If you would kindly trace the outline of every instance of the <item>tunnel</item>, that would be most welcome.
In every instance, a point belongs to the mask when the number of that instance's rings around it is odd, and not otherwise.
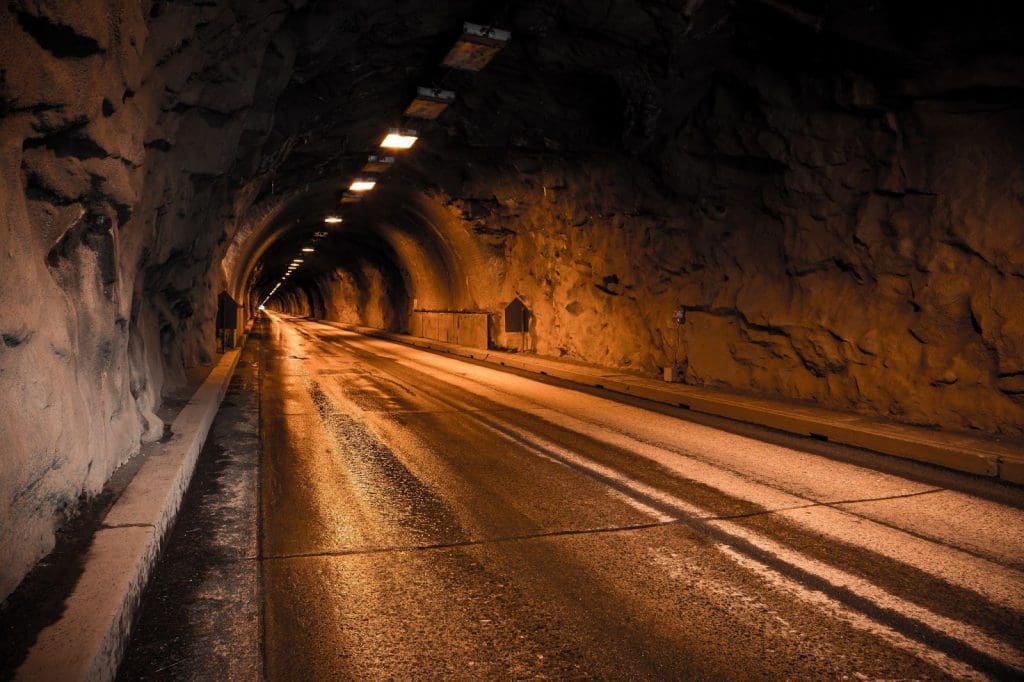
[[[210,649],[267,652],[250,668],[194,668],[192,678],[529,677],[733,678],[770,676],[825,677],[848,674],[1011,678],[1023,673],[1024,541],[1024,11],[1019,3],[825,0],[410,0],[8,1],[0,10],[0,623],[11,636],[0,648],[0,679],[150,679],[152,654],[130,632],[161,634],[151,617],[163,566],[198,566],[213,549],[175,565],[176,536],[197,518],[195,497],[222,490],[224,507],[251,519],[254,609],[275,642]],[[461,599],[490,604],[447,640],[368,645],[332,616],[307,624],[274,589],[277,566],[311,556],[516,543],[601,529],[664,527],[711,544],[688,555],[667,540],[604,549],[624,575],[598,577],[584,550],[547,575],[545,555],[524,549],[501,565],[525,565],[518,588],[578,598],[547,613],[565,638],[542,629],[536,607],[485,596],[516,581],[472,551],[435,573],[345,564],[365,581],[340,588],[379,632],[403,630],[380,576],[418,586],[424,574],[473,576],[418,602],[437,605],[432,622],[462,623]],[[809,664],[793,640],[746,645],[730,663],[725,631],[750,633],[757,616],[717,631],[658,578],[649,597],[611,608],[651,566],[686,583],[719,616],[735,570],[774,589],[827,595],[865,641],[891,648],[868,665],[822,634]],[[96,656],[45,643],[69,616],[108,533],[150,532]],[[797,534],[691,520],[765,514],[806,505],[828,507],[829,522],[788,517],[779,523],[830,537],[843,548],[787,565]],[[854,501],[947,496],[907,512],[863,511],[880,533],[867,549],[839,534]],[[325,627],[350,659],[304,652],[304,627]],[[793,632],[832,625],[763,597]],[[481,631],[501,622],[504,639],[488,664]],[[978,607],[970,614],[927,597],[944,591]],[[815,570],[848,555],[850,580]],[[351,530],[366,512],[394,534]],[[319,523],[335,545],[300,545]],[[1005,591],[956,581],[992,574]],[[684,645],[674,624],[694,623]],[[719,461],[713,442],[740,459]],[[550,483],[569,472],[587,482]]]

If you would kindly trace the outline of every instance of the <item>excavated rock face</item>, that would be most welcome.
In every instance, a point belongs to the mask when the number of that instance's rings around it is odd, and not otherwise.
[[[162,392],[183,383],[186,369],[213,361],[216,295],[225,289],[251,309],[265,297],[304,244],[317,248],[268,305],[302,314],[407,331],[413,310],[487,310],[494,344],[519,347],[519,336],[505,334],[498,312],[518,296],[534,315],[528,343],[535,352],[649,372],[680,358],[690,383],[734,388],[941,427],[1020,437],[1024,423],[1024,71],[1016,3],[935,3],[790,0],[641,2],[306,2],[290,0],[195,2],[13,0],[0,9],[0,244],[0,598],[48,548],[55,523],[164,427],[154,413]],[[418,124],[422,137],[363,203],[337,207],[338,195],[421,84],[456,90],[459,99],[437,122]],[[437,67],[465,19],[511,29],[511,44],[480,74],[445,72]],[[327,212],[342,212],[343,226],[324,229]]]

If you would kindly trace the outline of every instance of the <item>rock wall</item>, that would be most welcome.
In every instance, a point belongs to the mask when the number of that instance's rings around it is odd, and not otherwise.
[[[663,148],[647,159],[591,158],[571,164],[554,154],[489,166],[476,162],[458,185],[436,189],[433,199],[448,209],[452,226],[488,244],[499,276],[494,287],[479,287],[477,304],[496,313],[518,295],[535,314],[529,346],[539,353],[652,372],[677,358],[686,364],[686,382],[779,396],[921,424],[1014,436],[1024,433],[1024,186],[1024,111],[1018,106],[1002,107],[1002,90],[973,89],[965,99],[952,92],[931,93],[903,102],[897,111],[881,105],[871,84],[854,79],[785,86],[777,76],[763,72],[742,82],[737,73],[713,88]],[[518,335],[506,338],[497,325],[491,330],[498,344],[519,347]],[[686,311],[686,323],[678,327],[672,314],[681,305]]]
[[[0,568],[0,600],[14,588],[26,570],[52,547],[54,527],[85,498],[99,491],[114,469],[138,452],[141,442],[161,437],[164,426],[154,412],[164,388],[183,383],[187,367],[209,363],[213,355],[215,297],[223,285],[212,266],[230,230],[238,182],[226,176],[265,135],[269,122],[250,115],[249,105],[265,91],[282,86],[277,66],[288,50],[267,47],[283,16],[266,3],[255,9],[248,3],[193,4],[94,0],[73,3],[21,0],[0,7],[0,276]],[[245,35],[233,29],[240,24],[251,27]]]

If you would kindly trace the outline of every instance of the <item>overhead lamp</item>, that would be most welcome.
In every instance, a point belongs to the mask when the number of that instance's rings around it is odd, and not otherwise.
[[[451,91],[437,88],[418,87],[416,97],[408,106],[404,113],[406,117],[434,120],[455,100],[455,93]]]
[[[389,130],[386,136],[379,145],[383,148],[390,149],[409,149],[414,145],[418,138],[418,133],[414,130],[393,128]]]
[[[305,253],[311,253],[315,251],[314,248],[310,247],[304,247],[300,250]]]
[[[324,222],[330,224],[337,224],[343,222],[343,219],[340,217],[332,215],[324,218]]]
[[[393,156],[381,155],[370,155],[366,163],[363,167],[362,171],[366,173],[376,173],[378,174],[386,172],[393,167],[395,160]]]
[[[372,190],[377,184],[375,180],[364,178],[357,178],[349,185],[349,190],[353,192],[364,192]]]
[[[444,66],[457,69],[471,71],[480,71],[492,60],[497,53],[507,45],[512,35],[509,31],[466,22],[463,27],[463,34],[448,53],[442,62]]]

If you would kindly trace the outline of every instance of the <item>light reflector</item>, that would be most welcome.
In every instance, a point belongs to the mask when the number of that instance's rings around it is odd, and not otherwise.
[[[418,138],[418,134],[416,130],[390,129],[380,145],[382,148],[393,149],[409,149],[415,144]]]
[[[443,60],[443,65],[457,69],[471,71],[480,71],[491,61],[498,52],[506,46],[511,37],[511,33],[505,30],[482,26],[466,22],[464,26],[462,35]]]

